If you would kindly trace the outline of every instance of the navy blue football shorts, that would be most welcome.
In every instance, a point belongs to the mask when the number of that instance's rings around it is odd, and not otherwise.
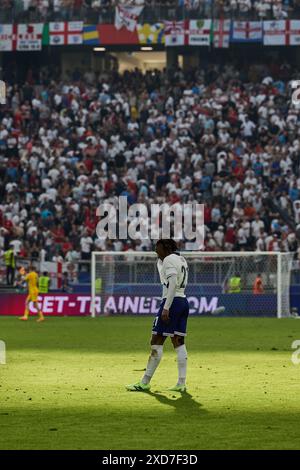
[[[173,337],[175,335],[186,336],[187,324],[188,317],[189,313],[189,305],[186,297],[174,297],[174,298],[169,311],[169,320],[167,323],[162,321],[161,316],[164,306],[166,298],[162,300],[158,313],[153,322],[152,334],[156,334]]]

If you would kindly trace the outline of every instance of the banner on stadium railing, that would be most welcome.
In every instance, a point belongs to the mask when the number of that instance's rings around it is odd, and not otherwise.
[[[42,49],[42,36],[44,24],[42,23],[37,23],[33,24],[27,23],[29,24],[0,24],[0,51],[37,51]]]
[[[1,24],[0,27],[0,51],[9,51],[16,50],[16,38],[14,44],[13,37],[13,30],[14,26],[10,24]]]
[[[212,20],[208,19],[204,20],[189,20],[188,37],[188,45],[193,46],[209,46],[211,41],[212,27]]]
[[[92,25],[84,24],[83,27],[83,44],[86,45],[99,45],[100,43],[100,37],[99,32],[98,25]]]
[[[287,46],[289,45],[294,46],[300,44],[300,20],[281,20],[277,21],[264,21],[264,45],[269,46],[275,46],[273,45],[282,46]]]
[[[222,19],[224,20],[215,20],[213,21],[212,30],[212,38],[213,46],[216,48],[229,48],[231,22],[230,20],[226,20]]]
[[[165,37],[164,24],[162,23],[157,23],[151,24],[148,23],[144,24],[138,24],[137,26],[138,40],[140,44],[144,44],[148,45],[155,44],[165,44]]]
[[[118,45],[122,44],[129,45],[139,45],[138,33],[136,27],[134,31],[131,31],[125,28],[121,28],[119,31],[113,24],[101,24],[97,26],[99,37],[99,44],[104,45]]]
[[[257,43],[262,42],[263,38],[263,25],[262,21],[233,21],[232,23],[231,38],[231,42],[244,42]]]
[[[277,294],[264,294],[255,296],[252,294],[221,294],[219,295],[195,295],[187,297],[189,303],[191,315],[203,315],[208,314],[220,306],[225,306],[225,312],[221,316],[276,316],[277,302]],[[105,314],[154,315],[158,312],[160,301],[159,297],[133,294],[115,295],[104,294],[95,298],[95,308],[96,314]],[[45,315],[56,316],[85,316],[90,315],[91,307],[91,295],[71,293],[50,293],[41,295],[38,298],[39,305]],[[26,294],[10,294],[4,293],[0,295],[0,315],[18,316],[23,314],[26,296]],[[30,304],[30,313],[35,314],[36,312],[32,304]]]
[[[118,30],[115,26],[110,24],[96,25],[83,24],[83,45],[118,45],[122,44],[133,45],[147,45],[164,44],[165,42],[164,23],[156,23],[152,24],[146,23],[144,24],[137,24],[134,31],[130,31],[125,28]]]
[[[165,41],[165,45],[169,47],[172,46],[181,46],[185,45],[185,38],[186,32],[185,21],[165,21],[164,23]]]
[[[242,21],[200,19],[196,20],[170,21],[140,24],[136,20],[134,26],[119,28],[120,24],[84,24],[80,21],[27,24],[0,24],[0,51],[28,51],[41,50],[42,45],[58,46],[85,45],[158,45],[163,45],[167,47],[182,46],[212,46],[216,48],[226,48],[235,43],[262,43],[266,46],[296,46],[300,44],[300,20],[256,21]]]
[[[42,46],[42,41],[43,23],[38,23],[36,24],[19,24],[17,27],[17,50],[22,51],[34,51],[41,50]]]
[[[74,21],[72,22],[52,22],[44,25],[43,36],[43,45],[51,45],[55,46],[68,45],[77,45],[82,44],[83,40],[83,21]]]

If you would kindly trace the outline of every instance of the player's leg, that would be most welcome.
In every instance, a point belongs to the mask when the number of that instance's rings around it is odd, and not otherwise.
[[[39,291],[36,289],[32,291],[30,295],[30,299],[32,302],[38,314],[38,317],[37,322],[40,322],[45,320],[44,316],[38,304],[38,299]]]
[[[163,345],[167,337],[159,334],[153,334],[151,340],[151,351],[148,360],[145,373],[142,379],[138,382],[134,384],[126,386],[127,390],[132,391],[146,391],[150,390],[150,382],[161,360],[163,352]]]
[[[161,318],[164,302],[162,302],[158,313],[153,323],[151,343],[151,350],[146,369],[145,373],[142,379],[142,384],[149,385],[152,378],[161,360],[163,353],[163,346],[166,339],[169,334],[168,331],[168,324],[164,323]]]
[[[171,339],[175,350],[177,355],[178,375],[178,380],[176,386],[171,388],[172,391],[184,392],[186,389],[187,362],[187,351],[185,343],[185,339],[187,328],[187,323],[189,311],[189,307],[188,302],[186,298],[176,299],[177,304],[176,307],[176,324],[174,327],[174,335]],[[180,312],[178,315],[178,311]]]
[[[176,386],[169,389],[173,391],[183,392],[186,390],[186,386],[187,364],[187,352],[185,344],[185,340],[184,336],[175,335],[173,338],[171,338],[173,345],[177,355],[178,375],[178,380]]]
[[[29,302],[31,301],[31,297],[32,296],[28,295],[25,301],[25,306],[24,315],[18,319],[25,321],[28,320],[29,314]]]
[[[146,369],[145,373],[142,379],[142,383],[149,384],[161,360],[163,353],[163,345],[167,337],[159,334],[155,334],[157,335],[152,335],[151,344],[151,350]]]
[[[38,313],[38,317],[37,322],[41,322],[45,320],[42,310],[40,309],[37,301],[33,302],[34,306],[36,309]]]
[[[145,373],[141,381],[126,387],[129,391],[143,391],[150,390],[150,382],[161,360],[163,352],[163,345],[167,337],[168,333],[167,334],[168,325],[163,322],[161,318],[161,314],[163,309],[164,302],[161,303],[158,313],[154,320],[152,330],[151,346],[151,350],[146,369]]]

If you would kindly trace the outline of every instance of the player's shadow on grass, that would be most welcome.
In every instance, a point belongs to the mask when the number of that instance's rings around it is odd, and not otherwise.
[[[162,404],[174,407],[176,412],[179,413],[185,414],[186,416],[194,414],[200,414],[198,413],[204,414],[209,413],[203,407],[203,405],[195,400],[192,395],[187,392],[182,393],[178,395],[178,398],[174,398],[170,398],[163,394],[149,391],[147,394],[152,396],[156,399]]]

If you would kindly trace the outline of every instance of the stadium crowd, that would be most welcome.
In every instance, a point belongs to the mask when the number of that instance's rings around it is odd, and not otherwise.
[[[163,1],[155,0],[1,0],[0,22],[15,21],[57,21],[82,20],[90,22],[109,23],[114,22],[115,6],[119,4],[132,5],[145,5],[140,18],[141,22],[153,22],[165,20],[181,20],[185,18],[197,19],[202,18],[230,18],[244,20],[299,18],[300,12],[300,0],[167,0]]]
[[[0,109],[0,249],[2,253],[12,243],[16,255],[34,259],[56,260],[60,257],[69,261],[89,258],[91,250],[120,250],[149,249],[151,242],[99,240],[95,233],[97,208],[104,200],[115,204],[119,195],[128,196],[128,203],[181,203],[194,201],[205,204],[206,250],[244,250],[293,251],[299,249],[296,233],[300,220],[300,127],[299,112],[291,102],[290,80],[296,73],[287,63],[266,65],[237,66],[208,63],[201,68],[184,73],[180,68],[170,71],[150,71],[144,75],[138,70],[121,74],[117,72],[96,74],[91,71],[76,70],[61,80],[57,70],[46,67],[40,70],[38,78],[34,80],[31,74],[22,86],[12,82],[8,87],[8,101]],[[186,240],[180,248],[198,248]]]

